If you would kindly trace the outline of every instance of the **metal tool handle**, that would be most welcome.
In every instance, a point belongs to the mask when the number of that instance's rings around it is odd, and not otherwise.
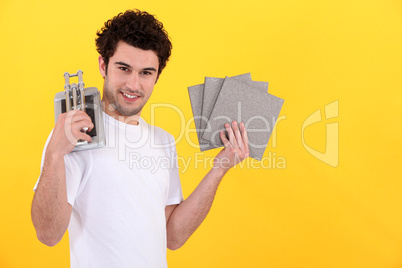
[[[66,108],[66,112],[67,112],[73,109],[79,109],[83,111],[87,110],[86,109],[85,96],[83,77],[83,71],[78,69],[77,73],[71,74],[67,73],[69,72],[64,73],[65,83],[64,89],[65,89]],[[70,85],[70,81],[69,81],[71,77],[75,77],[78,76],[78,85],[74,83]],[[73,103],[71,104],[70,98],[71,94],[73,99]],[[79,101],[79,106],[78,104]]]
[[[66,108],[66,112],[77,109],[81,110],[85,112],[86,110],[85,95],[83,77],[83,71],[78,69],[77,73],[73,74],[69,74],[68,72],[64,73],[65,83],[64,89],[65,89]],[[71,77],[75,77],[78,76],[78,85],[74,83],[70,85],[70,81],[69,81]],[[87,144],[88,142],[83,140],[79,140],[77,144],[78,145]],[[72,95],[73,101],[72,105],[71,106],[70,95]],[[83,131],[87,132],[88,128],[85,128],[84,127]]]

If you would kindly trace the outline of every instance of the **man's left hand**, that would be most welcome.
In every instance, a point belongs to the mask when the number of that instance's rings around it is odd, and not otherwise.
[[[214,160],[214,168],[219,168],[224,170],[225,172],[242,161],[249,156],[249,150],[247,132],[243,123],[238,124],[236,121],[233,121],[231,127],[229,123],[225,123],[225,128],[228,135],[228,139],[223,130],[220,133],[220,137],[225,147],[216,157]]]

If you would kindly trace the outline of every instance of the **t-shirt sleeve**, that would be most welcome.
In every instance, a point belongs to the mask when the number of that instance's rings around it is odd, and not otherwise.
[[[169,169],[170,175],[168,197],[167,199],[166,206],[170,205],[179,204],[183,201],[183,197],[179,173],[178,165],[177,152],[173,136],[170,136],[172,145],[171,150],[171,154],[172,158],[171,160],[173,164],[170,167],[170,171]]]
[[[81,183],[83,179],[85,171],[88,169],[83,166],[83,162],[80,158],[80,154],[78,153],[71,153],[67,154],[64,158],[66,177],[67,198],[69,204],[74,205],[75,200],[79,192]],[[39,184],[42,173],[46,155],[46,150],[53,133],[53,129],[45,144],[42,154],[41,167],[40,171],[40,175],[33,189],[35,192]]]

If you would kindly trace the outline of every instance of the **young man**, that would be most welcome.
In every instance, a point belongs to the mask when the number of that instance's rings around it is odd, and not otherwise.
[[[176,151],[173,137],[162,129],[149,125],[140,118],[141,110],[151,95],[155,84],[170,55],[171,44],[162,24],[148,13],[135,10],[122,13],[107,22],[98,34],[96,42],[99,55],[99,70],[104,79],[103,105],[106,139],[106,146],[100,149],[70,153],[79,139],[91,141],[90,137],[80,130],[94,127],[87,113],[75,110],[60,115],[44,149],[41,174],[36,186],[32,207],[32,219],[39,240],[50,246],[58,244],[68,227],[70,239],[71,267],[166,267],[166,247],[174,250],[180,248],[203,221],[209,211],[221,179],[229,169],[249,155],[247,134],[243,124],[225,124],[229,139],[221,132],[221,139],[226,146],[216,157],[212,168],[189,197],[184,202],[176,162]],[[131,161],[136,159],[153,158],[168,159],[170,163],[151,170]]]

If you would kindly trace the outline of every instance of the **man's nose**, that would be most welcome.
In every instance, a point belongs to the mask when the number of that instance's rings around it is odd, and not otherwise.
[[[126,86],[132,90],[138,90],[140,86],[140,78],[138,73],[134,72],[128,77],[128,78],[126,82]]]

